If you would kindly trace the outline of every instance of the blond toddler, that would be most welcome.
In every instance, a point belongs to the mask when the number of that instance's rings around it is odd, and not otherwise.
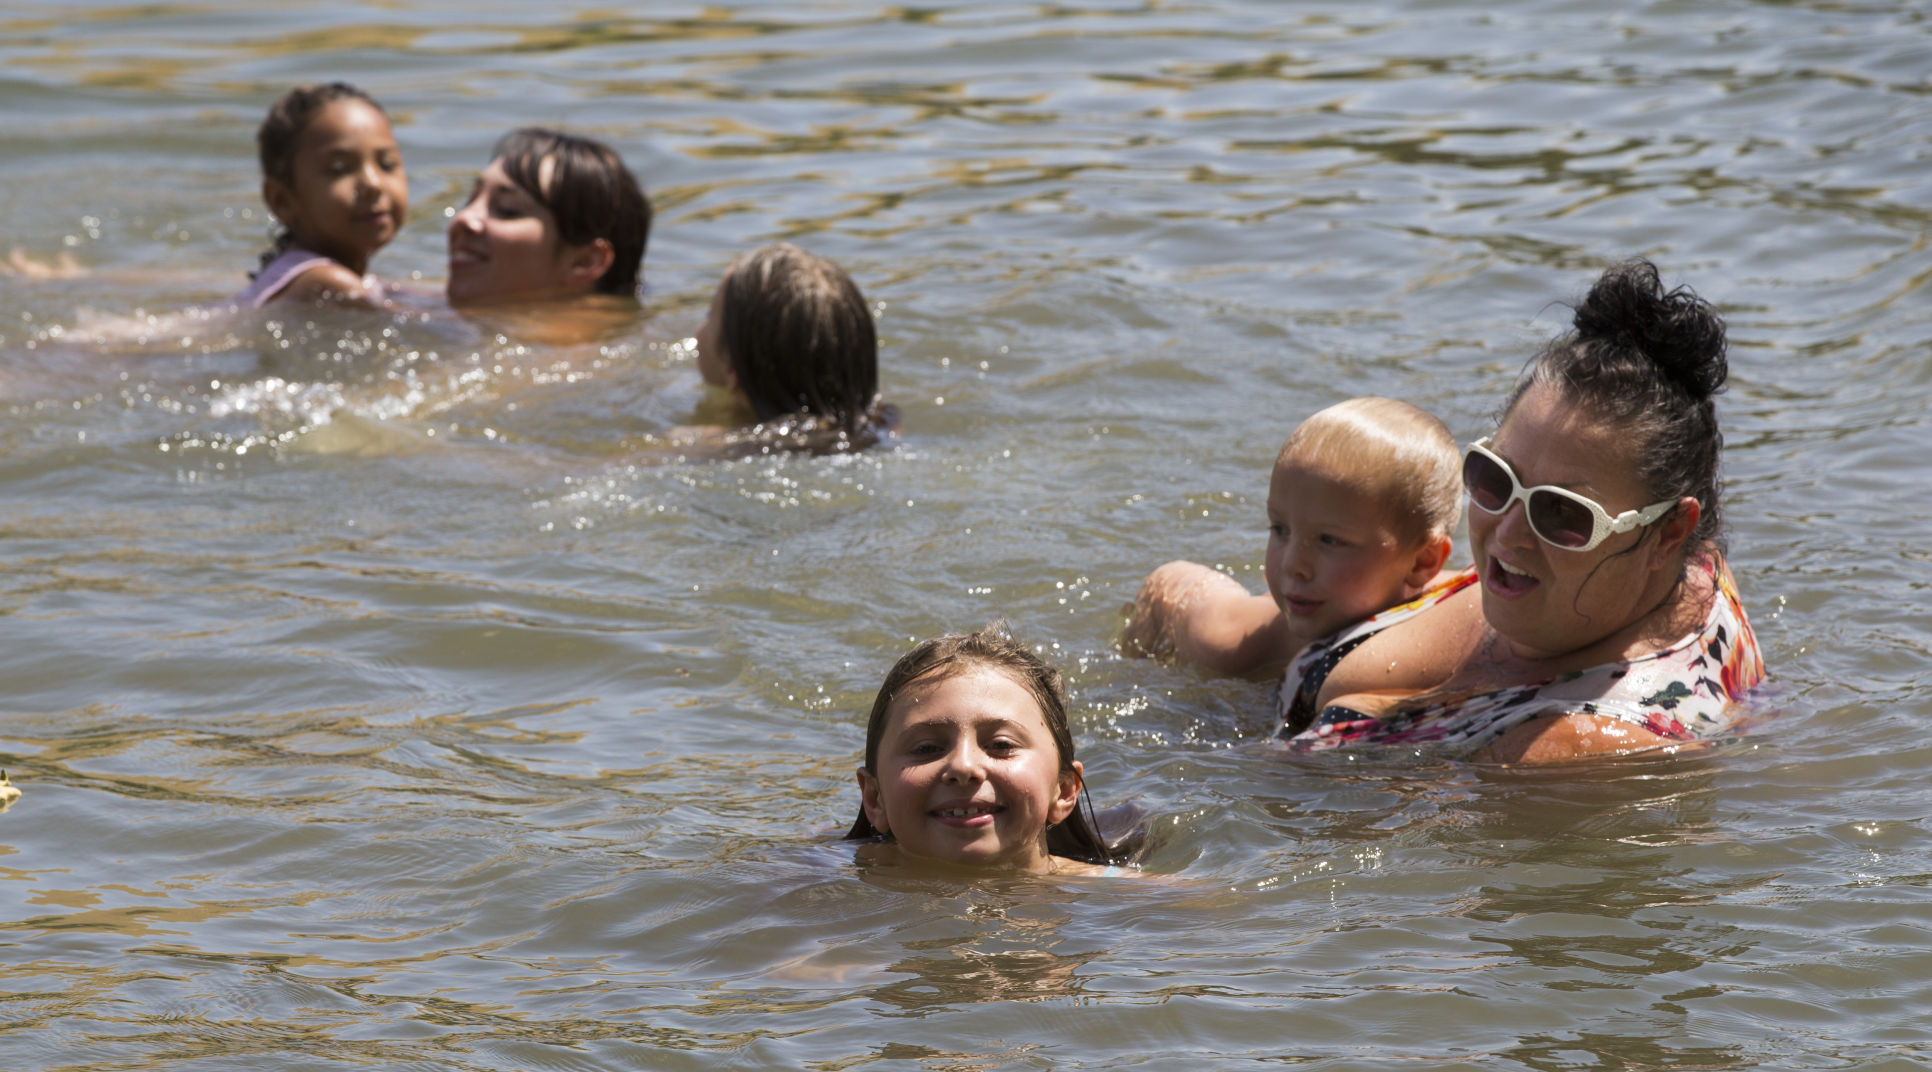
[[[1461,511],[1460,452],[1443,422],[1412,404],[1366,396],[1336,404],[1309,417],[1286,440],[1273,466],[1267,508],[1269,534],[1264,567],[1267,593],[1256,595],[1226,574],[1190,561],[1170,561],[1148,576],[1130,608],[1121,648],[1130,655],[1168,655],[1220,675],[1239,676],[1279,671],[1305,644],[1422,593],[1444,568]]]

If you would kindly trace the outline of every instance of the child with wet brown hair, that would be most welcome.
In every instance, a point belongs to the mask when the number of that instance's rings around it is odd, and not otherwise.
[[[1076,760],[1060,672],[995,626],[975,632],[937,637],[919,644],[895,663],[876,696],[869,719],[864,763],[857,774],[862,804],[847,839],[879,838],[892,854],[926,863],[965,869],[1087,874],[1103,873],[1114,858],[1079,808],[1084,786],[1082,765]]]
[[[897,410],[879,398],[877,340],[872,313],[858,286],[839,265],[790,244],[777,243],[743,254],[725,271],[714,293],[706,320],[696,337],[698,367],[705,383],[725,393],[735,423],[751,436],[782,441],[788,446],[822,453],[861,449],[889,436],[898,422]]]

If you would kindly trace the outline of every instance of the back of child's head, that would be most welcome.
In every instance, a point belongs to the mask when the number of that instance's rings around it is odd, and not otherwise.
[[[894,664],[877,693],[869,715],[864,763],[866,770],[877,773],[879,748],[890,724],[895,702],[911,688],[936,683],[976,669],[989,669],[1003,674],[1027,690],[1037,703],[1045,725],[1056,747],[1060,771],[1071,771],[1077,755],[1067,713],[1067,700],[1061,673],[996,623],[973,632],[943,635],[918,644]],[[1053,828],[1050,838],[1055,852],[1096,863],[1114,862],[1104,843],[1077,806],[1072,813]],[[862,808],[845,838],[858,839],[880,836]]]
[[[633,174],[614,150],[598,140],[544,128],[516,129],[499,140],[491,156],[501,162],[505,175],[555,217],[560,242],[581,247],[601,238],[610,243],[614,255],[610,266],[594,285],[597,292],[625,296],[634,295],[652,221],[652,207]],[[551,161],[547,185],[544,176],[545,161]]]
[[[1307,418],[1289,437],[1278,456],[1276,466],[1295,466],[1341,482],[1369,500],[1382,505],[1399,538],[1410,544],[1452,534],[1460,518],[1462,498],[1460,449],[1442,421],[1410,403],[1379,397],[1358,397],[1331,406]]]
[[[855,436],[868,433],[878,395],[877,331],[864,295],[846,272],[831,261],[783,242],[744,253],[732,263],[721,282],[718,339],[758,421],[763,423],[794,415],[808,416],[836,431]]]

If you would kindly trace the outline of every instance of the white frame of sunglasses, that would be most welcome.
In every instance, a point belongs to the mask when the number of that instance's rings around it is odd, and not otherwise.
[[[1659,502],[1638,510],[1630,510],[1614,516],[1592,499],[1564,488],[1552,485],[1525,486],[1509,464],[1487,447],[1491,437],[1486,436],[1468,444],[1464,454],[1463,483],[1470,506],[1492,516],[1504,514],[1519,500],[1524,504],[1525,518],[1535,535],[1550,546],[1567,551],[1587,552],[1594,549],[1611,536],[1647,526],[1662,518],[1667,511],[1678,504],[1676,499]],[[1593,527],[1588,542],[1574,546],[1557,542],[1543,532],[1531,513],[1529,497],[1537,492],[1548,492],[1586,508],[1592,517]],[[1479,503],[1470,491],[1467,475],[1467,458],[1472,453],[1480,455],[1500,468],[1511,482],[1511,493],[1500,507],[1492,510]]]

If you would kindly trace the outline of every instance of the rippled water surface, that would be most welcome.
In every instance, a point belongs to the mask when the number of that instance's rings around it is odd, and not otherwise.
[[[366,3],[0,3],[0,205],[9,249],[80,274],[0,277],[0,761],[25,795],[0,817],[0,1067],[11,1069],[1169,1068],[1900,1069],[1932,1065],[1932,809],[1926,397],[1932,389],[1932,35],[1922,3],[1235,3],[614,5],[372,0]],[[1733,326],[1733,386],[1724,401],[1733,561],[1776,684],[1754,733],[1704,757],[1533,773],[1404,757],[1313,763],[1267,753],[1269,690],[1116,656],[1117,610],[1147,570],[1174,556],[1219,563],[1258,588],[1268,461],[1301,416],[1356,393],[1408,397],[1475,438],[1524,360],[1606,261],[1640,254],[1720,304]],[[270,99],[293,82],[350,78],[389,106],[411,171],[412,220],[374,269],[435,291],[444,221],[503,130],[556,123],[611,140],[641,173],[657,204],[644,314],[589,343],[547,344],[425,308],[396,316],[282,309],[253,320],[189,312],[237,290],[265,236],[251,136]],[[1138,802],[1155,817],[1144,878],[959,885],[860,867],[826,834],[849,818],[869,696],[909,639],[1003,617],[1066,668],[1096,803]],[[701,401],[687,339],[732,254],[783,237],[839,260],[880,306],[885,390],[908,416],[901,446],[856,457],[664,463],[652,446]]]

